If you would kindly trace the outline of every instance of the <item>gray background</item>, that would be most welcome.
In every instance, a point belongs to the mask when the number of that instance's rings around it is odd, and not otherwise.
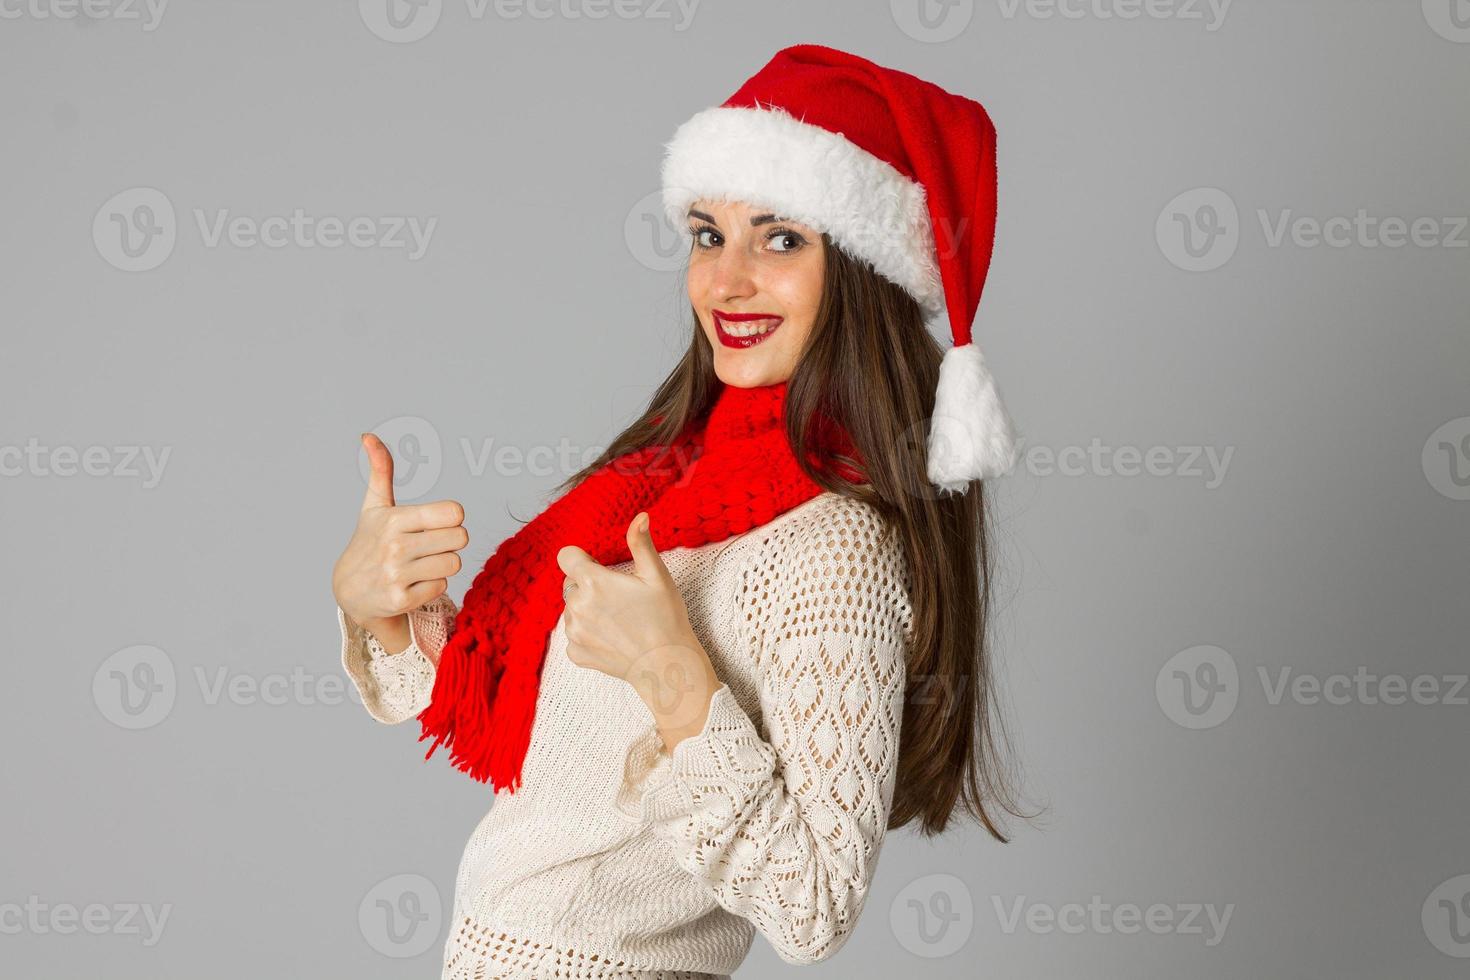
[[[448,0],[422,40],[382,39],[368,25],[383,4],[173,3],[158,22],[82,16],[34,0],[0,24],[3,328],[0,442],[6,654],[0,905],[107,906],[96,935],[0,918],[0,973],[31,977],[437,976],[444,916],[425,923],[418,956],[373,934],[374,900],[412,874],[421,900],[449,902],[457,859],[489,795],[415,742],[416,725],[380,726],[344,694],[329,576],[361,504],[358,432],[416,437],[426,465],[399,500],[461,499],[472,539],[452,595],[569,469],[472,462],[483,446],[600,448],[629,420],[682,348],[687,307],[667,246],[645,223],[663,143],[681,120],[722,100],[783,45],[811,40],[852,51],[983,101],[1001,134],[999,243],[977,330],[1026,442],[1026,464],[995,484],[1002,566],[996,641],[1029,789],[1051,812],[1003,847],[965,823],[933,842],[905,830],[889,837],[859,931],[836,959],[803,970],[807,977],[1463,977],[1470,963],[1470,844],[1466,690],[1448,701],[1467,665],[1469,248],[1272,245],[1259,216],[1446,218],[1470,214],[1470,33],[1450,20],[1451,1],[1237,0],[1220,20],[1192,0],[1126,21],[1127,0],[1089,0],[1076,18],[999,0],[932,7],[924,29],[912,3],[767,3],[633,4],[599,20],[587,0],[568,0],[543,19]],[[438,218],[429,248],[209,245],[194,212],[263,218],[300,209],[311,217]],[[1440,678],[1434,704],[1318,703],[1268,690],[1283,669],[1320,680],[1355,671]],[[174,249],[149,271],[124,271],[111,215],[138,216],[135,187],[160,191],[176,211]],[[1196,188],[1219,188],[1239,210],[1203,271],[1190,271],[1171,226],[1209,218]],[[1220,942],[1203,916],[1184,930],[1119,932],[1121,904],[1234,907]],[[142,665],[175,671],[144,727],[131,727],[114,683]],[[1203,659],[1236,669],[1197,728],[1174,685]],[[1035,917],[1094,899],[1114,908],[1070,931],[1005,922],[1017,901]],[[117,910],[128,902],[170,912],[155,943]],[[793,972],[758,937],[742,977]],[[1118,474],[1119,447],[1158,448],[1154,473]],[[1045,455],[1096,442],[1103,452],[1062,472]],[[170,452],[157,482],[126,447]],[[67,476],[68,449],[93,455],[94,472]],[[1190,455],[1231,453],[1220,479]],[[295,676],[321,686],[259,696]]]

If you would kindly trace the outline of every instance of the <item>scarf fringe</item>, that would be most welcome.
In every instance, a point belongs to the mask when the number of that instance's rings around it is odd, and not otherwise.
[[[437,669],[430,703],[418,716],[422,727],[419,741],[434,738],[424,758],[428,760],[442,744],[449,752],[451,764],[481,783],[490,778],[492,771],[488,750],[491,743],[489,726],[491,705],[496,698],[497,680],[491,672],[489,659],[474,647],[472,629],[453,633],[442,652]]]

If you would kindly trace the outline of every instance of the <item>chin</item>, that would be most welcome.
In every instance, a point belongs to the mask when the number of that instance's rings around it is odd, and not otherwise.
[[[749,363],[733,364],[729,362],[739,358],[722,358],[717,356],[715,360],[715,372],[720,381],[728,386],[745,388],[772,385],[789,379],[789,373],[779,370],[775,366],[764,363]]]

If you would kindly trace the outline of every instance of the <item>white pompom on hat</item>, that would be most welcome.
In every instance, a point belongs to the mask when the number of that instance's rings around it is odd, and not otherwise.
[[[941,491],[964,493],[971,481],[1005,474],[1016,464],[1014,428],[971,330],[993,251],[997,183],[994,128],[982,105],[916,77],[825,46],[804,43],[781,50],[722,105],[700,111],[678,128],[667,146],[662,168],[662,205],[675,228],[685,232],[689,206],[697,199],[746,201],[827,233],[835,244],[908,292],[920,305],[930,328],[948,327],[954,343],[942,359],[927,447],[927,477]]]

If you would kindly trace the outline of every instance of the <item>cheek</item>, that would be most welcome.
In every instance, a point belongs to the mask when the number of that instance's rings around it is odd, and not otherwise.
[[[712,334],[712,325],[705,323],[703,310],[712,303],[709,293],[711,276],[705,264],[692,259],[686,270],[686,282],[688,298],[698,313],[699,322],[706,332]]]
[[[797,328],[788,332],[787,344],[801,346],[814,327],[817,313],[820,306],[823,284],[823,263],[821,255],[814,255],[810,260],[794,263],[788,268],[783,270],[778,282],[773,283],[772,293],[779,296],[788,319],[786,326]]]
[[[698,303],[708,290],[712,275],[711,263],[696,255],[690,258],[686,268],[686,276],[687,288],[690,298]]]

